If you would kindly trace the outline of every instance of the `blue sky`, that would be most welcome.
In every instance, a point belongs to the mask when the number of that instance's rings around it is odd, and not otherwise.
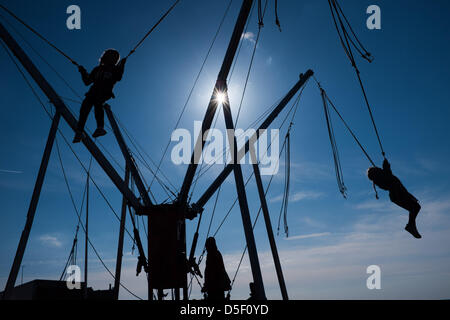
[[[364,174],[369,164],[341,125],[336,120],[335,129],[349,197],[345,201],[337,190],[331,153],[318,89],[312,81],[307,84],[292,131],[291,160],[291,200],[289,206],[289,239],[280,234],[277,239],[291,298],[438,299],[450,297],[450,251],[446,245],[450,239],[450,188],[448,111],[449,91],[446,87],[450,71],[448,37],[450,4],[446,0],[424,1],[368,1],[342,0],[341,4],[358,35],[376,59],[371,65],[361,60],[359,64],[386,152],[395,173],[421,202],[423,208],[418,218],[418,227],[424,239],[416,240],[403,230],[407,220],[406,211],[391,205],[387,194],[380,192],[380,200],[375,200],[371,185]],[[326,1],[279,1],[279,14],[283,30],[279,32],[275,25],[273,0],[269,4],[238,126],[244,128],[287,92],[297,80],[299,74],[311,68],[377,163],[382,159],[356,77],[339,43]],[[159,160],[229,1],[184,0],[128,61],[124,78],[115,88],[117,98],[110,103],[116,115],[155,162]],[[0,162],[0,200],[2,204],[0,231],[0,288],[5,284],[24,223],[29,201],[50,125],[50,121],[2,48],[0,52],[0,143],[2,147]],[[1,2],[88,69],[93,68],[104,48],[114,47],[125,55],[168,7],[168,1],[44,1],[7,1]],[[65,187],[57,156],[54,149],[24,260],[24,281],[38,278],[55,279],[59,277],[70,249],[77,220]],[[240,7],[240,1],[234,0],[179,127],[193,131],[193,121],[202,119]],[[90,237],[110,269],[114,270],[119,223],[92,185]],[[245,243],[239,211],[236,207],[216,237],[231,277],[234,273]],[[9,21],[65,78],[82,97],[86,90],[75,67],[1,11],[0,22]],[[252,17],[229,87],[232,111],[236,114],[257,30],[256,11]],[[268,298],[280,299],[264,226],[259,220],[255,232]],[[76,202],[80,204],[86,175],[60,136],[59,144]],[[136,252],[131,253],[132,242],[126,237],[123,281],[125,285],[145,298],[145,277],[135,278]],[[79,100],[38,56],[5,24],[61,96]],[[275,231],[283,193],[284,161],[282,156],[279,174],[274,178],[268,199]],[[234,181],[230,176],[222,189],[212,227],[215,231],[235,197]],[[122,197],[95,163],[92,175],[118,213]],[[91,284],[98,289],[106,288],[113,281],[90,251]],[[246,298],[250,279],[249,261],[245,260],[236,280],[232,298]],[[168,154],[162,166],[163,171],[178,190],[187,166],[174,166]],[[66,7],[78,3],[82,12],[82,30],[71,31],[66,28]],[[380,265],[382,273],[382,290],[367,290],[366,285],[366,267],[373,264]],[[373,3],[381,8],[382,30],[368,30],[365,25],[367,7]],[[218,164],[200,179],[192,199],[196,200],[222,167]],[[119,150],[110,133],[100,141],[123,167]],[[259,207],[254,180],[247,189],[253,219]],[[205,208],[199,243],[204,242],[212,210],[212,201]],[[90,157],[82,145],[73,147],[86,166]],[[152,191],[159,202],[168,198],[156,182]],[[196,221],[188,223],[188,247],[191,240]],[[64,122],[60,130],[70,139],[72,134]],[[78,114],[79,105],[68,101],[68,105]],[[96,126],[91,114],[87,126],[92,129]],[[80,233],[79,265],[83,264]],[[245,179],[251,173],[250,166],[244,166]],[[151,181],[151,174],[142,167],[146,180]],[[223,118],[220,114],[217,128],[223,128]],[[192,296],[199,297],[199,291],[195,284]],[[274,124],[274,128],[280,125],[284,112]],[[121,297],[127,299],[129,295],[122,291]]]

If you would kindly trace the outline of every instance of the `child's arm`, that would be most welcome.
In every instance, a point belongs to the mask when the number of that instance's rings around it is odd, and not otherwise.
[[[392,172],[390,164],[387,159],[384,159],[383,164],[383,170],[386,172],[390,174],[392,174]]]
[[[93,79],[92,74],[93,74],[95,69],[89,74],[83,66],[79,66],[79,68],[78,69],[81,74],[82,79],[83,83],[87,86],[93,83]]]
[[[115,77],[116,81],[120,81],[122,78],[124,71],[125,64],[126,62],[126,58],[122,58],[118,64],[117,64],[116,68]]]

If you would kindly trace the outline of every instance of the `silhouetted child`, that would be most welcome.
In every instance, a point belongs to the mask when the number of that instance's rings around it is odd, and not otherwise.
[[[93,134],[94,138],[102,136],[106,134],[104,127],[104,113],[103,106],[105,102],[111,98],[115,98],[112,90],[115,84],[122,79],[126,58],[122,59],[119,63],[120,56],[119,52],[113,49],[107,49],[101,56],[99,65],[93,69],[91,73],[88,73],[84,67],[80,66],[78,68],[85,86],[92,85],[86,94],[80,109],[80,115],[77,127],[77,131],[74,138],[73,143],[77,143],[81,141],[83,130],[89,114],[93,106],[95,109],[95,116],[97,124],[97,128]]]
[[[412,234],[416,238],[421,238],[416,226],[416,218],[421,208],[421,207],[417,199],[411,194],[407,190],[396,176],[393,175],[389,162],[385,159],[383,163],[383,169],[376,167],[372,167],[368,169],[368,178],[377,186],[384,190],[388,190],[390,199],[395,204],[409,211],[409,221],[405,228],[405,230]]]
[[[212,237],[210,237],[206,240],[205,247],[207,251],[206,265],[204,273],[205,279],[204,285],[201,292],[207,292],[207,299],[214,301],[221,301],[225,300],[224,292],[230,290],[231,288],[230,284],[231,282],[226,271],[221,253],[218,251],[215,239]]]

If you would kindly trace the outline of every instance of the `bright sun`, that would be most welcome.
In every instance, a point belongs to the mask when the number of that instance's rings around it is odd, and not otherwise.
[[[225,103],[226,99],[226,94],[223,92],[219,92],[221,91],[217,92],[216,96],[216,100],[219,105],[221,105]]]

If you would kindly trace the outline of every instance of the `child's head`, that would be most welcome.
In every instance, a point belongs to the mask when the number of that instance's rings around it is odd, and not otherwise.
[[[120,55],[118,51],[114,49],[108,49],[106,50],[105,50],[100,58],[100,64],[105,65],[116,65],[118,62],[120,58]]]
[[[370,180],[373,181],[382,173],[382,169],[381,169],[377,167],[370,167],[367,171],[367,175]]]

